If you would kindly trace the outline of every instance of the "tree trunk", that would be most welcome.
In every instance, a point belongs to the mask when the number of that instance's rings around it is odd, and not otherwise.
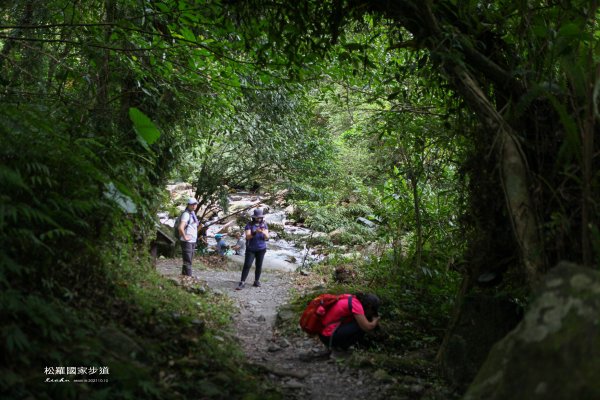
[[[403,232],[400,216],[398,218],[397,236],[394,240],[394,248],[393,246],[394,254],[394,262],[396,267],[399,268],[401,264],[402,256],[402,239]]]
[[[593,178],[592,173],[593,143],[594,119],[593,115],[586,122],[582,135],[583,171],[582,194],[581,231],[581,240],[583,264],[588,267],[592,267],[592,250],[590,236],[591,221],[590,218],[590,212],[592,197],[592,192],[591,187]]]
[[[109,97],[110,71],[110,58],[111,54],[109,49],[104,49],[98,66],[97,75],[97,88],[96,99],[95,116],[97,123],[98,129],[106,131],[110,123]],[[110,38],[112,31],[111,23],[114,22],[116,15],[116,5],[115,0],[105,0],[105,16],[104,21],[107,25],[104,29],[104,39],[107,46],[110,44]]]
[[[545,270],[542,243],[539,237],[538,224],[534,205],[529,192],[529,181],[527,163],[517,141],[516,134],[491,103],[470,73],[464,66],[455,65],[449,73],[454,80],[457,88],[488,129],[495,134],[495,141],[501,162],[501,175],[506,202],[516,240],[519,244],[521,257],[530,284],[536,283]]]
[[[581,226],[582,254],[583,264],[588,267],[592,267],[593,259],[592,244],[591,242],[590,233],[593,223],[591,210],[593,206],[593,192],[592,188],[594,177],[593,167],[594,149],[595,113],[594,107],[590,107],[583,125],[581,134],[582,138],[582,170],[583,174],[582,185],[582,199]],[[588,97],[593,99],[593,93]],[[589,104],[593,104],[592,100]],[[592,81],[592,87],[594,86]]]
[[[600,72],[600,66],[589,72],[589,81],[586,92],[587,114],[581,128],[582,160],[582,185],[581,240],[583,264],[588,267],[592,266],[593,260],[592,241],[591,243],[590,233],[594,222],[591,211],[593,207],[593,192],[592,188],[594,179],[593,163],[594,153],[594,138],[596,115],[596,102],[594,101],[596,86],[599,82]],[[593,65],[593,54],[591,48],[588,54],[588,65]],[[592,10],[594,15],[597,8],[596,2],[594,0]]]
[[[415,259],[415,268],[419,269],[421,266],[422,255],[423,249],[423,230],[421,218],[420,205],[420,201],[418,191],[418,183],[417,178],[413,176],[410,180],[412,188],[413,196],[413,205],[415,214],[416,234]]]

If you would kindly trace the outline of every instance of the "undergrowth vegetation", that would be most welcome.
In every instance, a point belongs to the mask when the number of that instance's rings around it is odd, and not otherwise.
[[[140,167],[123,160],[134,150],[125,148],[120,152],[110,148],[106,140],[70,133],[67,125],[48,117],[45,109],[5,107],[0,110],[0,131],[2,138],[0,180],[3,190],[0,199],[0,314],[3,324],[0,330],[1,359],[0,392],[3,399],[29,398],[92,399],[185,398],[201,396],[205,398],[269,398],[278,395],[262,385],[245,365],[241,354],[227,333],[231,308],[227,300],[211,295],[202,296],[184,292],[156,274],[146,251],[154,225],[153,218],[149,218],[156,191],[147,179],[132,173]],[[61,380],[89,379],[88,383],[60,384]],[[123,183],[123,169],[130,171],[132,178]]]
[[[351,260],[333,257],[329,262],[314,267],[311,271],[326,282],[327,287],[318,290],[334,293],[349,293],[366,292],[375,293],[381,300],[380,314],[382,318],[381,327],[372,335],[368,335],[366,345],[373,350],[391,354],[400,354],[419,349],[434,349],[440,344],[455,302],[460,282],[460,273],[451,270],[435,271],[416,270],[409,259],[399,265],[393,260],[393,255],[390,251],[383,258],[370,260],[360,259]],[[299,312],[315,295],[315,291],[297,295],[294,302]]]

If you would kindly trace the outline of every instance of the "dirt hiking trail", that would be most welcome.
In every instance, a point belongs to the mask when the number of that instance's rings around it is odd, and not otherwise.
[[[340,400],[345,399],[376,399],[405,398],[389,396],[390,384],[374,379],[372,371],[349,367],[344,357],[333,357],[323,354],[325,348],[317,338],[311,338],[305,335],[284,335],[277,330],[277,320],[293,319],[297,320],[299,316],[284,309],[292,290],[300,290],[296,283],[294,273],[271,270],[265,263],[261,279],[262,287],[253,287],[254,268],[251,269],[245,289],[234,290],[240,278],[240,270],[214,269],[197,269],[196,264],[192,275],[207,284],[213,291],[230,297],[237,306],[238,312],[233,317],[233,325],[234,333],[249,361],[264,371],[272,382],[281,387],[286,399]],[[158,271],[167,277],[178,277],[181,270],[180,260],[175,259],[159,260]]]

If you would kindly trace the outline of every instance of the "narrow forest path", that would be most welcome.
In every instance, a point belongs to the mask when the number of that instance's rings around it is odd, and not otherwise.
[[[262,288],[252,287],[254,269],[247,280],[251,283],[245,289],[238,291],[234,289],[240,277],[240,271],[220,269],[194,269],[194,276],[205,282],[213,290],[230,297],[237,306],[238,310],[233,319],[234,332],[249,362],[263,369],[271,381],[280,386],[285,394],[285,398],[294,399],[377,399],[390,398],[386,393],[390,385],[372,378],[372,371],[348,367],[346,360],[322,356],[324,347],[317,338],[311,338],[307,336],[285,335],[278,331],[276,325],[279,309],[289,301],[292,290],[297,289],[293,273],[270,270],[266,259],[261,279]],[[178,259],[159,261],[158,269],[163,275],[178,276],[181,267]],[[288,318],[298,318],[289,314]]]

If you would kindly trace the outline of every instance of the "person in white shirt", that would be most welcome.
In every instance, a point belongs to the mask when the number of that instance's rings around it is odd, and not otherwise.
[[[188,200],[186,209],[181,216],[178,230],[179,232],[182,251],[183,264],[182,269],[182,275],[192,276],[192,264],[196,245],[198,230],[198,220],[195,211],[198,203],[196,199],[192,197]]]

